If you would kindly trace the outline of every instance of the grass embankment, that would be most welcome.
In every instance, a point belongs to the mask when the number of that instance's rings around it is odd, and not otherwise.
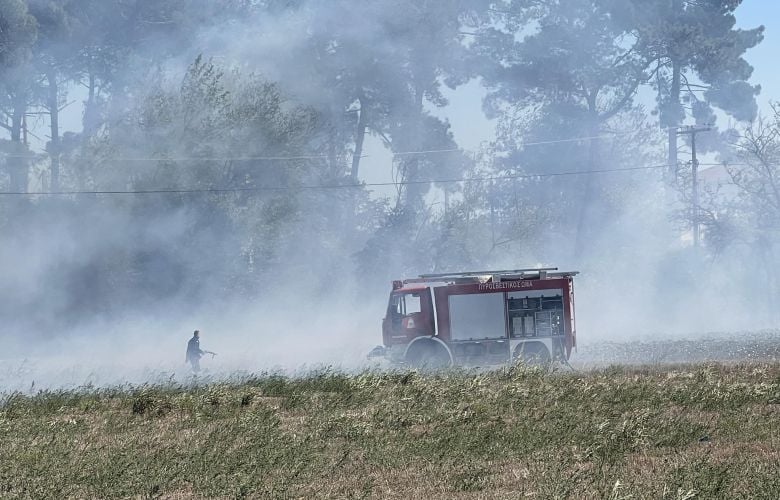
[[[450,374],[423,376],[414,373],[346,375],[331,372],[294,379],[267,375],[239,383],[191,387],[152,387],[8,396],[0,409],[0,496],[44,498],[77,497],[285,497],[514,498],[587,497],[610,498],[780,498],[780,365],[676,367],[661,369],[609,369],[588,373],[551,374],[513,369],[483,374]]]

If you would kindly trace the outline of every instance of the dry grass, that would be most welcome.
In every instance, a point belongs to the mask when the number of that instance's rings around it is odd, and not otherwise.
[[[586,373],[545,373],[515,367],[489,373],[368,373],[352,376],[329,371],[295,379],[263,375],[243,382],[200,386],[152,387],[40,393],[34,396],[6,395],[0,407],[0,497],[55,498],[145,497],[150,498],[322,497],[443,498],[780,498],[780,363],[632,368],[613,367]]]

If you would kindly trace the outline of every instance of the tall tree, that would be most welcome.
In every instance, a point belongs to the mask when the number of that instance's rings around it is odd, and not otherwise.
[[[743,57],[747,50],[762,42],[764,26],[748,30],[736,29],[735,11],[742,2],[738,0],[709,0],[697,1],[671,0],[632,0],[614,3],[615,18],[625,26],[639,42],[644,57],[652,61],[652,83],[656,91],[661,128],[668,129],[668,162],[671,168],[676,168],[678,148],[676,129],[686,118],[687,105],[697,123],[714,121],[713,108],[718,108],[740,121],[750,121],[756,116],[757,108],[755,98],[761,87],[748,83],[753,69]]]
[[[780,297],[780,274],[777,269],[780,264],[780,178],[780,107],[776,103],[773,107],[773,114],[766,120],[761,120],[746,129],[738,146],[738,153],[745,164],[743,169],[731,169],[730,173],[733,181],[740,191],[739,200],[752,237],[747,240],[752,243],[751,247],[758,255],[758,260],[764,272],[768,291],[767,297],[768,309],[774,322],[780,317],[776,305]]]
[[[26,3],[21,0],[0,0],[0,89],[0,126],[9,132],[11,141],[9,156],[6,163],[10,179],[10,190],[15,191],[26,191],[28,180],[28,165],[26,160],[27,146],[24,141],[25,117],[31,96],[31,84],[27,76],[33,47],[37,36],[37,30],[35,18],[29,14]]]
[[[448,3],[405,1],[354,2],[347,0],[329,1],[293,2],[296,6],[296,20],[305,22],[308,35],[295,53],[298,64],[275,67],[270,70],[280,73],[279,79],[305,100],[312,102],[337,129],[339,136],[351,150],[351,160],[345,167],[352,179],[358,179],[364,139],[370,132],[384,140],[387,146],[397,152],[453,146],[445,134],[441,136],[443,122],[432,117],[427,111],[428,107],[444,106],[446,102],[441,92],[442,81],[460,61],[459,56],[463,49],[460,28],[469,3],[463,0]],[[428,165],[432,160],[412,155],[398,158],[397,164],[409,179],[421,180],[427,174],[426,169],[445,168],[448,162],[439,162],[437,166]],[[420,182],[402,196],[412,204],[418,204],[429,187]],[[276,2],[271,2],[270,11],[275,13]]]
[[[65,8],[65,0],[30,0],[30,14],[35,17],[38,28],[38,35],[33,56],[35,69],[45,83],[40,89],[41,93],[40,97],[43,108],[48,112],[49,119],[50,138],[46,148],[50,158],[50,189],[55,192],[60,190],[61,158],[60,108],[63,102],[65,94],[64,90],[73,79],[75,56],[77,49],[72,42],[71,36],[72,32],[71,19]]]
[[[610,2],[591,0],[557,0],[552,2],[528,0],[507,0],[491,6],[492,16],[479,30],[472,46],[474,57],[481,61],[483,80],[489,91],[484,105],[491,116],[501,115],[511,121],[521,116],[535,124],[525,137],[517,137],[517,126],[502,129],[509,134],[502,138],[511,152],[521,150],[523,141],[548,140],[588,137],[584,160],[571,161],[585,173],[572,195],[578,200],[573,206],[576,221],[574,255],[581,256],[588,234],[590,210],[595,201],[593,176],[586,173],[598,169],[602,162],[600,137],[611,119],[631,109],[637,89],[647,81],[649,62],[640,49],[642,41],[629,36],[613,16]],[[555,156],[546,158],[549,164],[561,166],[562,154],[568,148],[580,148],[575,144],[557,146]],[[572,160],[580,155],[575,152]]]

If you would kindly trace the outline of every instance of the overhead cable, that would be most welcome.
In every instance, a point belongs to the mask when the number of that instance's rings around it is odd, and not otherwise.
[[[193,194],[259,192],[318,190],[328,190],[335,189],[396,186],[430,184],[476,183],[518,179],[537,179],[564,176],[570,176],[626,172],[667,168],[667,164],[659,165],[579,171],[571,171],[540,173],[511,174],[481,177],[473,177],[369,183],[325,184],[320,184],[293,186],[257,186],[214,188],[196,188],[192,189],[178,188],[145,189],[135,190],[96,190],[92,191],[82,190],[50,192],[39,191],[33,192],[10,191],[0,192],[0,196],[58,196],[81,195],[137,195],[160,194]]]
[[[261,156],[208,156],[134,157],[112,156],[103,160],[136,162],[167,161],[293,161],[327,159],[333,155],[319,154],[302,154],[286,156],[281,155]],[[572,138],[540,141],[525,142],[517,144],[518,148],[576,142],[599,139],[605,139],[628,134],[633,132],[612,132],[606,135],[588,136]],[[460,152],[470,155],[477,153],[457,148],[447,148],[413,151],[387,152],[392,156],[405,156],[438,154]],[[0,156],[7,158],[36,159],[49,157],[46,153],[36,154],[12,154],[0,152]],[[361,158],[371,157],[373,155],[362,155]]]

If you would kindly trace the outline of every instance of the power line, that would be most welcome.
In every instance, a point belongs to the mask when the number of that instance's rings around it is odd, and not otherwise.
[[[667,168],[667,164],[660,165],[581,171],[571,171],[529,174],[519,174],[464,178],[438,179],[425,180],[371,183],[327,184],[292,186],[240,187],[224,188],[180,189],[117,190],[83,191],[37,192],[0,192],[0,196],[58,196],[81,195],[135,195],[158,194],[215,194],[226,193],[319,190],[371,187],[381,187],[428,184],[475,183],[519,179],[536,179],[566,176],[586,175],[607,173],[626,172]]]
[[[329,158],[329,155],[299,155],[295,156],[237,156],[233,157],[229,156],[206,156],[202,157],[192,156],[170,157],[127,157],[115,156],[108,158],[93,158],[93,160],[106,160],[138,162],[153,161],[271,161],[324,159]],[[31,154],[25,155],[0,153],[4,158],[43,159],[47,158],[48,154],[43,153],[39,154]]]
[[[106,159],[116,161],[140,162],[155,161],[292,161],[326,159],[332,155],[318,154],[301,154],[303,155],[281,156],[203,156],[145,157],[128,157],[116,156]],[[623,132],[613,132],[602,135],[540,141],[525,142],[517,144],[518,148],[576,142],[597,139],[605,139],[632,133],[630,130]],[[407,156],[461,152],[472,155],[476,153],[457,148],[447,148],[415,151],[388,152],[393,156]],[[47,158],[49,154],[12,154],[0,152],[4,158],[41,159]],[[362,155],[361,158],[367,158],[373,155]]]

